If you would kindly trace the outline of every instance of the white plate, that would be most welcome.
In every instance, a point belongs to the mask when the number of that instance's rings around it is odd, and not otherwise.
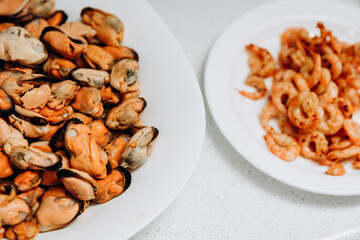
[[[205,133],[205,114],[202,96],[197,80],[182,50],[169,30],[160,18],[146,2],[141,0],[121,1],[58,0],[55,8],[65,10],[71,20],[80,20],[80,12],[84,6],[96,7],[115,14],[125,23],[124,45],[130,46],[138,52],[140,66],[139,81],[141,85],[141,96],[147,100],[147,106],[142,117],[145,123],[157,127],[160,133],[153,154],[147,162],[133,173],[131,186],[125,193],[107,203],[90,207],[70,225],[63,229],[38,235],[37,239],[122,239],[129,238],[149,223],[165,209],[175,198],[188,180],[194,169],[200,154]]]
[[[317,33],[316,24],[319,20],[341,40],[352,42],[360,41],[360,8],[334,1],[282,1],[263,5],[241,16],[222,34],[213,47],[208,59],[205,71],[205,91],[208,104],[215,121],[228,141],[243,157],[260,170],[278,180],[295,187],[317,193],[336,195],[355,195],[360,194],[360,171],[352,169],[350,164],[346,164],[347,173],[340,177],[330,176],[323,173],[328,169],[311,161],[300,157],[292,162],[286,162],[274,156],[267,148],[263,138],[264,132],[259,122],[259,113],[267,100],[254,101],[239,95],[234,88],[245,89],[244,81],[249,72],[247,63],[248,55],[245,50],[244,46],[249,43],[254,43],[268,49],[276,59],[280,48],[280,34],[289,27],[306,27],[312,34]]]

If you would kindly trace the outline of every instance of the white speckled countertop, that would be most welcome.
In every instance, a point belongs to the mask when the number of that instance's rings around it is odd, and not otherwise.
[[[132,238],[133,240],[150,239],[360,239],[360,196],[352,197],[340,197],[315,194],[293,188],[269,177],[253,167],[234,150],[225,139],[213,120],[206,105],[206,134],[201,156],[191,178],[183,190],[173,203],[157,218],[153,222]],[[191,63],[204,95],[203,86],[204,82],[203,75],[207,56],[214,42],[226,28],[232,22],[243,13],[267,1],[261,0],[148,0],[149,3],[166,23],[177,39]],[[360,3],[356,0],[341,0],[355,6],[360,8]]]

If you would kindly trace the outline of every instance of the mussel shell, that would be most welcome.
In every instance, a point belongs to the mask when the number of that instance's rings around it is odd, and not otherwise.
[[[83,124],[83,123],[80,119],[76,118],[69,118],[63,125],[63,126],[58,129],[55,133],[50,140],[49,145],[52,149],[55,152],[61,149],[65,148],[65,132],[67,127],[70,123],[79,124]]]

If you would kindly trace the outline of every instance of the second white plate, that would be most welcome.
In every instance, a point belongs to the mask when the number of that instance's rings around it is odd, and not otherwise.
[[[345,165],[347,173],[343,176],[337,177],[324,174],[328,167],[318,165],[310,160],[299,157],[294,162],[286,162],[273,155],[267,148],[263,138],[264,132],[259,122],[259,114],[267,99],[257,101],[249,100],[237,93],[236,88],[244,89],[244,81],[249,72],[247,63],[248,55],[245,50],[245,44],[254,43],[268,49],[276,58],[280,49],[280,34],[289,27],[304,27],[312,34],[317,33],[316,24],[320,20],[340,40],[352,43],[360,40],[360,8],[338,2],[322,1],[301,2],[289,1],[286,2],[276,2],[264,5],[241,16],[224,32],[213,47],[208,59],[205,72],[205,91],[208,104],[215,121],[228,141],[246,160],[265,173],[282,182],[301,189],[322,194],[339,195],[360,195],[360,171],[353,169],[350,165]]]

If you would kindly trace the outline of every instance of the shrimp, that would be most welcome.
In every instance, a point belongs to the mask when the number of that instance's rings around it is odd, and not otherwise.
[[[253,44],[246,45],[246,49],[250,54],[248,61],[249,67],[250,67],[251,75],[255,75],[266,78],[271,76],[273,75],[275,71],[276,65],[274,58],[272,56],[267,50]]]
[[[331,81],[328,86],[325,92],[318,96],[319,100],[321,106],[325,106],[334,102],[334,100],[338,97],[339,93],[339,89],[336,83],[335,83]]]
[[[353,87],[359,89],[360,87],[360,79],[357,72],[355,68],[352,64],[346,63],[345,62],[341,76],[345,81]]]
[[[278,118],[281,113],[275,108],[271,102],[269,102],[262,110],[260,114],[260,123],[264,130],[267,132],[273,131],[273,129],[270,125],[270,120],[273,118]]]
[[[321,58],[320,54],[314,53],[312,52],[311,54],[313,58],[314,65],[311,76],[308,79],[308,83],[310,87],[311,88],[312,88],[318,84],[321,78],[321,68],[322,70],[321,63]]]
[[[346,133],[349,137],[355,144],[360,145],[360,125],[352,119],[345,119],[343,125],[343,127]]]
[[[342,128],[344,120],[344,117],[340,109],[334,104],[329,104],[323,108],[325,112],[326,116],[323,121],[319,124],[318,130],[326,135],[332,135],[336,133]]]
[[[280,82],[273,84],[273,85],[271,89],[271,100],[276,108],[282,113],[282,114],[287,115],[287,106],[291,99],[295,97],[298,93],[298,92],[293,84],[289,82]]]
[[[356,156],[360,154],[360,146],[350,146],[350,147],[343,149],[330,151],[326,156],[327,159],[330,160],[341,160],[350,158]]]
[[[314,87],[314,91],[318,94],[320,94],[324,93],[327,89],[331,81],[331,74],[329,70],[325,68],[322,68],[321,71],[321,75],[319,83]]]
[[[331,136],[329,142],[328,150],[338,150],[347,148],[351,146],[352,144],[352,143],[349,139],[345,139],[341,136]]]
[[[329,170],[325,172],[326,174],[336,176],[340,176],[344,175],[346,171],[345,170],[345,169],[342,164],[336,161],[327,169]]]
[[[310,87],[309,87],[308,83],[305,78],[303,78],[301,74],[297,73],[294,71],[290,69],[288,70],[286,70],[283,75],[283,81],[286,82],[290,82],[294,84],[299,92],[306,91],[310,91]]]
[[[301,149],[301,154],[305,157],[313,160],[318,161],[324,158],[328,150],[328,141],[323,133],[319,131],[313,131],[313,132],[306,134],[304,134],[300,135],[299,140],[300,145]]]
[[[301,149],[299,145],[295,139],[283,133],[268,132],[264,137],[265,140],[268,148],[273,154],[282,159],[287,161],[291,161],[295,159],[299,156]]]
[[[279,114],[278,119],[278,124],[281,131],[281,132],[286,134],[292,137],[296,138],[298,135],[298,129],[293,125],[292,124],[288,118],[288,117],[282,114]]]
[[[247,84],[249,86],[253,87],[258,91],[254,92],[249,92],[242,90],[237,90],[240,94],[244,96],[253,100],[257,100],[262,98],[266,95],[267,91],[267,88],[264,81],[264,78],[257,76],[251,75],[246,79],[245,84]]]
[[[318,103],[317,95],[313,92],[302,92],[295,97],[289,102],[288,109],[288,116],[290,121],[298,128],[303,130],[316,129],[322,121],[324,116],[324,111],[322,107]]]
[[[354,113],[354,109],[350,101],[346,99],[342,98],[337,98],[334,103],[335,104],[336,104],[341,111],[344,117],[347,118],[351,118],[353,113]]]
[[[330,47],[325,46],[324,48],[323,46],[323,50],[325,53],[322,57],[322,65],[325,67],[330,69],[333,80],[339,77],[342,71],[343,67],[342,63],[339,57],[334,53]]]

